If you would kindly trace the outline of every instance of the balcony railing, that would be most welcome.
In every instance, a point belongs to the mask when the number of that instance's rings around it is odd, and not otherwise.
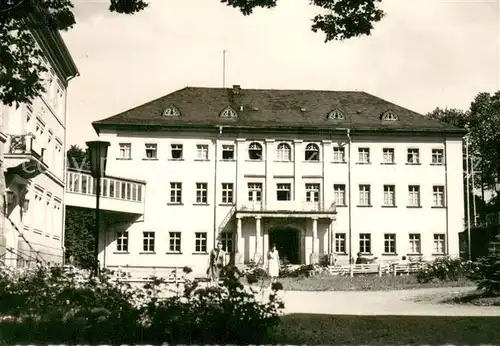
[[[271,212],[278,212],[282,211],[291,212],[307,212],[332,213],[336,211],[336,207],[335,203],[316,202],[296,201],[276,201],[267,203],[261,202],[249,202],[241,204],[237,210],[240,211],[248,211]]]
[[[101,178],[101,197],[111,198],[116,199],[135,202],[144,202],[144,197],[145,183],[121,178],[110,177],[106,178]],[[96,195],[96,185],[95,180],[89,173],[73,170],[68,170],[66,180],[66,191],[72,193],[77,193],[91,195]]]
[[[23,134],[19,135],[9,135],[9,139],[8,154],[32,155],[37,158],[43,161],[45,149],[41,147],[40,143],[36,140],[34,134]]]

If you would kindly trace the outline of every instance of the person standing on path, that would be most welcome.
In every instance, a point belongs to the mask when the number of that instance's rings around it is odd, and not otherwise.
[[[271,245],[271,249],[268,253],[268,273],[271,278],[271,283],[274,283],[279,275],[279,254],[277,249],[276,248],[275,244]]]
[[[219,282],[221,269],[225,267],[226,263],[226,252],[222,248],[222,243],[218,241],[217,247],[210,252],[209,259],[209,266],[207,270],[207,274],[210,280],[211,286],[216,286]]]

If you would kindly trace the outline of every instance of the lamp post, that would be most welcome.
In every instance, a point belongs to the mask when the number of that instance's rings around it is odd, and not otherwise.
[[[99,201],[100,203],[101,178],[105,176],[107,152],[110,143],[105,141],[90,141],[86,143],[90,151],[91,167],[91,175],[94,179],[96,188],[95,229],[95,233],[94,274],[97,276],[99,272],[99,262],[98,258],[99,252],[99,236],[100,214],[100,208]]]

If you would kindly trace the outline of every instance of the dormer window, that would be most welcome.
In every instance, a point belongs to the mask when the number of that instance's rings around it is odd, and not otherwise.
[[[386,112],[382,114],[381,119],[384,120],[390,121],[394,121],[398,120],[398,118],[397,114],[391,111],[386,111]]]
[[[220,117],[225,118],[234,118],[238,117],[238,115],[235,110],[228,106],[229,107],[224,108],[220,114]]]
[[[170,105],[169,107],[164,110],[163,115],[166,116],[170,117],[179,116],[181,115],[179,109],[173,105]]]
[[[343,112],[337,109],[333,109],[328,115],[328,119],[332,119],[339,120],[345,119],[345,116]]]

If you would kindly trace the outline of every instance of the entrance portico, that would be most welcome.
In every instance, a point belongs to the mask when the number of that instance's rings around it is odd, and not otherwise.
[[[264,263],[268,260],[265,255],[269,250],[271,242],[275,243],[281,257],[285,255],[293,257],[291,262],[298,262],[297,264],[319,263],[320,255],[332,252],[332,230],[336,215],[335,205],[324,208],[317,203],[312,204],[298,208],[296,202],[287,210],[264,208],[258,208],[254,205],[237,208],[235,213],[236,221],[235,244],[235,263],[239,264],[252,261]]]

